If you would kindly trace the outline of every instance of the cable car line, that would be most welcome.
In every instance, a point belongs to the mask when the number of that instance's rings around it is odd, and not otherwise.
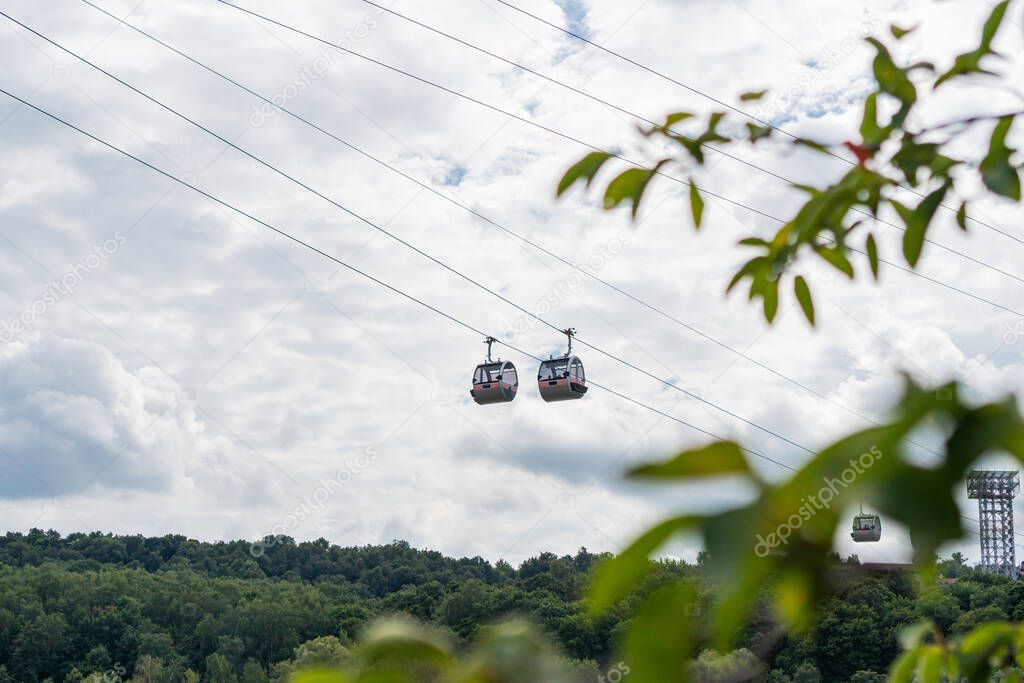
[[[379,66],[483,107],[589,149],[607,154],[626,163],[639,168],[645,168],[644,165],[615,152],[604,149],[578,138],[471,96],[452,89],[438,83],[337,44],[244,7],[234,4],[228,0],[215,0],[219,3],[270,23]],[[701,188],[702,193],[728,203],[781,223],[786,222],[765,212],[711,191]],[[657,175],[688,187],[694,186],[690,181],[657,171]]]
[[[436,87],[462,98],[467,99],[485,107],[525,123],[539,127],[551,133],[595,150],[598,151],[604,151],[597,147],[578,139],[537,123],[535,122],[510,112],[507,112],[484,102],[457,92],[426,80],[404,71],[383,63],[350,50],[332,44],[317,37],[294,28],[288,26],[269,18],[233,4],[224,0],[219,0],[222,4],[226,4],[242,11],[253,15],[280,26],[283,28],[289,29],[313,39],[324,43],[345,51],[349,53],[368,60],[378,65],[400,73],[414,79]],[[612,108],[640,119],[652,124],[653,125],[658,125],[653,122],[641,116],[634,114],[615,105],[599,99],[588,94],[567,84],[563,84],[540,73],[521,65],[516,64],[497,55],[472,45],[466,42],[425,25],[410,19],[388,9],[380,6],[368,0],[362,0],[369,4],[411,21],[430,30],[437,32],[458,42],[474,49],[477,49],[493,57],[512,64],[529,72],[567,88],[573,91],[588,97],[588,98],[596,100]],[[934,283],[939,285],[948,287],[956,291],[981,301],[985,301],[1001,309],[1016,315],[1020,315],[1018,312],[990,301],[985,300],[983,298],[947,284],[924,275],[913,270],[892,264],[880,258],[881,262],[886,263],[898,269],[913,275],[916,275]],[[937,247],[949,252],[959,255],[966,259],[978,264],[984,267],[1000,273],[1017,281],[1024,282],[1024,279],[1010,273],[997,267],[993,266],[961,252],[926,238],[926,242],[930,243]],[[607,356],[627,365],[635,370],[647,375],[663,383],[693,396],[693,395],[671,383],[661,379],[650,373],[641,369],[636,366],[625,361],[596,347],[581,340],[578,341],[589,347],[594,349]],[[793,182],[780,175],[758,166],[757,165],[735,156],[717,148],[712,147],[713,150],[722,154],[725,156],[772,176],[791,184]],[[704,190],[705,193],[726,202],[740,207],[781,223],[785,223],[782,220],[764,212],[745,205],[710,191]],[[760,429],[767,431],[780,439],[812,454],[815,452],[794,442],[776,433],[750,422],[728,411],[724,411],[729,414]],[[633,399],[612,390],[608,390],[613,394],[642,406],[679,422],[679,420],[668,414],[653,408],[653,407],[641,403]],[[872,535],[874,536],[870,539],[859,539],[862,540],[878,540],[880,533],[880,521],[876,514],[873,518]],[[397,240],[399,241],[420,253],[435,262],[458,275],[465,278],[462,274],[455,271],[444,264],[431,257],[418,249],[401,240]],[[1010,235],[982,221],[980,221],[971,217],[971,221],[989,228],[1005,236],[1010,237],[1020,242],[1021,240]],[[538,318],[524,309],[522,309],[515,304],[495,293],[491,292],[514,307],[518,308],[528,315],[537,319],[544,324],[550,327],[551,325],[545,321]],[[789,466],[783,464],[768,457],[753,451],[749,451],[752,453],[792,471],[796,470]],[[638,167],[642,167],[643,166],[621,155],[612,153],[614,154],[611,155],[621,160]],[[709,97],[712,100],[721,105],[738,112],[746,116],[753,118],[748,114],[729,105]],[[692,183],[659,172],[658,174],[685,185],[692,185]],[[897,225],[883,219],[875,218],[879,222],[885,224],[898,230],[904,231],[905,229]],[[785,134],[795,139],[795,136],[770,124],[764,124],[769,126],[773,129]],[[601,48],[603,50],[608,51],[607,49],[597,45],[586,39],[579,36],[575,36],[575,34],[570,34],[591,44]],[[852,165],[850,161],[829,151],[829,154]],[[523,12],[504,0],[498,0],[498,2]],[[502,342],[501,343],[519,352],[529,356],[531,355]],[[857,528],[857,522],[862,517],[866,518],[869,517],[862,514],[861,516],[855,519],[854,524],[855,531]],[[924,196],[920,193],[915,191],[910,188],[900,186],[909,191],[919,196]],[[490,349],[490,343],[495,342],[494,337],[487,337],[489,351]],[[756,364],[761,365],[775,374],[779,374],[777,372],[769,368],[758,362],[754,361]],[[197,64],[199,63],[179,51],[173,50],[184,56]],[[352,215],[362,220],[360,217],[344,208],[339,206],[341,208],[347,212],[352,213]],[[866,212],[855,209],[859,214],[870,215]],[[447,199],[447,196],[437,192],[430,188],[435,193]],[[492,221],[486,218],[483,219],[490,223],[497,225]],[[856,249],[852,249],[853,251],[863,254],[865,253]],[[96,6],[86,0],[82,0],[94,7]],[[946,205],[942,205],[949,210],[955,210]],[[251,93],[262,99],[266,99],[255,93]],[[693,91],[693,89],[680,83],[684,87]],[[323,198],[334,204],[334,202],[325,197]],[[570,335],[570,354],[571,352],[571,341],[572,337]],[[277,107],[280,109],[289,113],[282,107]],[[758,119],[754,119],[760,123],[765,123]],[[316,192],[306,186],[302,185],[311,191]],[[479,286],[483,286],[474,281],[470,280]],[[693,397],[703,401],[700,397],[695,396]],[[406,174],[399,172],[404,176],[408,178]],[[490,360],[490,351],[488,354],[488,360]],[[684,422],[682,423],[688,425],[686,426],[694,427]],[[707,97],[709,96],[702,93],[698,93]],[[626,294],[632,298],[636,298],[631,295]],[[820,395],[817,391],[812,393]],[[627,58],[623,58],[629,61],[633,61]],[[420,183],[410,178],[412,180],[418,184]],[[600,385],[593,383],[596,386],[600,387]],[[105,13],[109,15],[110,14],[101,9]],[[321,130],[318,126],[313,126]],[[252,157],[258,161],[261,160]],[[688,327],[690,326],[684,324],[684,326]],[[322,197],[319,193],[315,193]],[[557,27],[560,30],[565,30]],[[286,176],[290,179],[292,177]],[[118,21],[122,21],[119,18]],[[331,137],[335,137],[332,134]],[[162,43],[162,41],[157,41]],[[252,156],[247,154],[248,156]],[[534,357],[535,361],[536,357]],[[345,143],[339,140],[341,142]]]
[[[199,123],[156,99],[120,78],[49,38],[0,11],[3,16],[54,46],[104,74],[169,112],[209,134],[222,142],[326,201],[349,215],[381,232],[445,269],[555,331],[562,332],[561,329],[474,279],[449,266],[442,261],[376,224],[273,165],[267,162]],[[666,386],[676,390],[727,415],[810,454],[814,451],[771,429],[761,425],[658,376],[624,359],[583,340],[577,340],[582,344]],[[570,397],[580,397],[581,393]]]
[[[660,124],[641,115],[572,85],[500,55],[432,26],[370,0],[359,0],[362,2],[401,19],[495,59],[617,111],[658,128]],[[924,242],[1024,284],[1024,278],[969,255],[954,248],[925,237]],[[783,182],[791,186],[797,184],[794,180],[711,144],[704,146],[719,154]],[[906,228],[896,223],[873,215],[868,211],[852,206],[853,212],[905,233]],[[680,134],[670,128],[666,128],[671,134]]]
[[[386,235],[429,260],[555,331],[562,333],[562,329],[535,314],[480,282],[451,267],[444,262],[360,215],[275,166],[267,162],[194,120],[163,103],[115,75],[4,13],[0,12],[5,17],[61,50],[87,64],[169,112],[200,129],[257,162],[326,201],[351,216]],[[578,342],[633,370],[705,404],[713,407],[729,416],[809,453],[814,451],[772,430],[718,405],[597,346],[578,338]],[[860,415],[862,419],[873,422],[868,416]]]
[[[791,133],[698,89],[688,85],[626,56],[591,40],[568,29],[562,27],[504,0],[495,0],[501,4],[589,45],[665,80],[703,98],[728,109],[763,126],[768,127],[795,140],[799,138]],[[849,161],[841,156],[829,151],[828,153],[838,159],[845,161]]]
[[[425,308],[461,327],[484,337],[491,337],[472,325],[354,266],[222,199],[172,174],[44,109],[0,87],[0,93],[73,130],[109,149],[138,163],[163,176],[307,249],[368,280]],[[609,387],[593,382],[589,384],[642,408],[660,415],[716,440],[723,440],[718,435]],[[538,362],[543,362],[543,358],[528,352],[508,342],[495,339],[496,343]],[[792,471],[796,469],[748,447],[743,447],[746,452]]]
[[[602,51],[671,83],[757,123],[797,141],[797,136],[738,107],[729,104],[711,95],[667,75],[576,33],[560,26],[505,0],[494,0],[507,7]],[[967,220],[991,230],[1024,245],[1024,240],[982,220],[969,216]],[[851,166],[856,165],[853,161],[826,149],[827,154]],[[926,196],[912,188],[902,184],[898,186],[919,197]],[[952,212],[957,212],[956,208],[942,202],[940,206]]]
[[[510,236],[573,269],[685,329],[788,382],[852,414],[869,421],[869,417],[802,382],[783,373],[723,341],[680,319],[596,274],[585,271],[567,258],[551,251],[542,245],[504,226],[470,206],[442,192],[318,125],[314,122],[273,101],[221,72],[199,61],[182,51],[87,0],[81,0],[109,17],[172,51],[205,70],[223,79],[280,111],[309,126],[363,156],[399,175],[429,192],[480,219]]]
[[[173,114],[192,124],[252,159],[263,165],[320,197],[357,219],[377,229],[437,264],[477,286],[542,323],[557,330],[554,326],[478,282],[454,269],[411,244],[401,239],[319,192],[285,172],[264,161],[197,122],[171,108],[121,79],[42,34],[14,19],[1,11],[0,14],[58,48],[101,72]],[[717,405],[645,370],[589,343],[579,340],[583,344],[619,362],[668,386],[676,389],[733,417],[742,421],[808,453],[813,455],[815,451]],[[596,383],[592,383],[600,388],[604,388],[611,393],[670,418],[715,438],[721,438],[674,417],[613,390],[603,387]],[[276,229],[274,230],[348,268],[360,274],[367,275],[361,271],[355,269],[308,244]],[[413,297],[408,297],[413,300],[458,323],[476,332],[481,332],[468,325]],[[504,342],[498,342],[535,360],[541,360],[535,356]],[[794,469],[756,452],[750,452],[794,471]],[[66,122],[34,106],[32,107],[62,123]],[[216,198],[184,182],[183,184],[200,192],[211,199]],[[243,212],[246,216],[272,229],[275,228]],[[90,135],[94,139],[105,144],[115,150],[127,154],[121,150]],[[569,351],[565,358],[571,357],[571,345],[572,333],[568,331],[570,340]],[[389,286],[382,282],[371,277],[374,281],[398,292],[395,288]],[[16,97],[5,91],[0,91],[26,104],[32,105]],[[496,340],[488,335],[489,346]],[[136,157],[127,155],[141,163],[145,163]],[[88,135],[85,131],[73,126],[78,131]],[[545,395],[545,400],[560,400],[549,398]],[[146,164],[151,168],[159,171],[156,167]],[[173,176],[160,172],[174,180]],[[236,210],[235,207],[225,204],[229,208]],[[546,361],[542,361],[542,367]]]
[[[526,237],[515,232],[469,206],[406,173],[400,169],[369,153],[309,120],[264,96],[127,21],[116,16],[88,0],[81,0],[86,4],[101,12],[110,18],[172,51],[205,70],[223,79],[280,111],[311,127],[352,150],[414,183],[424,189],[458,207],[515,238],[588,277],[701,337],[721,347],[784,380],[872,424],[879,424],[874,419],[795,379],[748,355],[744,352],[710,335],[610,282],[577,267],[574,263]],[[916,275],[915,271],[905,271]]]
[[[0,15],[5,17],[52,45],[116,81],[172,114],[196,127],[260,164],[324,200],[345,213],[384,234],[439,266],[533,319],[557,332],[562,333],[564,329],[555,325],[475,279],[450,266],[446,263],[336,201],[283,170],[257,156],[184,114],[169,106],[50,38],[0,11]],[[578,342],[633,370],[659,382],[750,426],[809,453],[813,451],[778,433],[700,396],[591,343],[577,338]]]
[[[246,218],[368,280],[423,307],[455,324],[536,361],[543,359],[513,345],[490,336],[468,323],[346,262],[222,199],[134,155],[48,111],[0,87],[0,93],[60,124],[186,188]],[[590,383],[611,394],[717,440],[723,440],[720,436],[618,391],[594,382]],[[798,472],[795,468],[748,447],[742,449],[748,453],[792,472]],[[971,518],[961,515],[965,520]]]
[[[530,119],[518,115],[403,70],[349,49],[249,9],[234,4],[228,0],[217,0],[217,2],[319,42],[436,88],[552,134],[593,150],[608,154],[612,157],[639,168],[645,168],[643,164],[634,161],[624,156],[604,149]],[[700,192],[711,197],[746,210],[781,224],[788,222],[765,211],[704,188],[700,188]],[[985,303],[993,303],[979,295],[975,295],[907,268],[901,268],[880,257],[878,262],[891,265],[903,271]],[[656,174],[687,187],[696,187],[689,181],[657,170]],[[991,305],[1016,315],[1022,315],[1012,309],[996,304]],[[867,253],[848,246],[851,250],[863,254]]]

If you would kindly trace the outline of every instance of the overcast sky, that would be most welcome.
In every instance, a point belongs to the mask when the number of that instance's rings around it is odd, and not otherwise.
[[[404,540],[452,554],[518,561],[542,551],[614,550],[667,511],[721,509],[750,493],[732,484],[661,490],[622,483],[624,468],[706,442],[708,436],[596,388],[580,402],[544,404],[535,390],[535,361],[501,347],[525,380],[513,404],[477,407],[468,396],[470,374],[485,352],[481,337],[0,95],[0,321],[31,319],[30,330],[0,332],[0,516],[2,527],[256,539],[272,532],[348,545]],[[702,232],[694,233],[681,185],[658,183],[634,225],[626,212],[603,213],[593,192],[554,200],[556,180],[587,148],[211,1],[96,0],[101,6],[485,217],[567,259],[721,342],[719,346],[511,238],[490,224],[244,92],[77,0],[3,0],[3,11],[528,310],[736,415],[811,449],[882,416],[899,392],[901,370],[927,382],[963,379],[975,400],[999,397],[1024,382],[1024,318],[890,268],[878,286],[807,267],[818,298],[819,329],[811,330],[788,298],[773,329],[742,297],[722,294],[743,255],[735,241],[778,229],[770,219],[710,200]],[[989,6],[965,0],[786,0],[515,0],[521,6],[719,99],[734,103],[743,91],[767,88],[772,92],[754,111],[788,130],[835,144],[855,137],[858,109],[870,88],[870,53],[859,40],[894,23],[922,26],[901,45],[900,59],[941,59],[972,47]],[[2,87],[487,333],[541,356],[562,352],[565,339],[499,300],[1,17]],[[239,0],[240,4],[591,144],[653,154],[636,133],[637,120],[354,0]],[[394,1],[392,8],[651,119],[678,110],[709,112],[711,102],[489,0]],[[583,347],[589,378],[719,436],[735,438],[775,459],[797,467],[808,454],[748,424]],[[797,207],[800,196],[769,175],[712,154],[702,186],[779,217]],[[1022,309],[1022,282],[928,245],[922,272],[1013,309]],[[943,214],[931,238],[1020,278],[1024,245],[978,225],[965,235]],[[797,181],[822,183],[844,171],[844,164],[770,145],[742,157]],[[935,121],[1018,106],[981,89],[959,88],[928,108]],[[904,561],[909,555],[905,533],[889,524],[882,544],[840,548],[867,561]],[[1021,6],[1016,3],[1000,45],[1010,77],[1024,82]],[[977,214],[1006,232],[1020,233],[1020,206],[984,200]],[[731,347],[828,397],[826,401],[726,349]],[[899,232],[884,233],[883,255],[899,261]],[[683,539],[670,551],[692,560],[697,545]],[[754,461],[767,478],[786,474],[770,462]],[[980,159],[979,137],[961,151]],[[963,548],[976,558],[975,536]]]

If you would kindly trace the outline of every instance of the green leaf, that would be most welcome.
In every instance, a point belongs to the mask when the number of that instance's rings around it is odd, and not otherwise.
[[[916,27],[905,29],[900,27],[895,24],[890,24],[890,30],[891,34],[898,40],[902,39],[904,37],[915,30],[916,30]]]
[[[816,250],[819,255],[834,267],[851,279],[854,277],[854,270],[852,265],[846,256],[844,250],[839,248],[819,247]]]
[[[1021,182],[1019,171],[1009,162],[1014,151],[1006,145],[1006,138],[1014,122],[1014,117],[1008,116],[1000,118],[993,132],[988,153],[979,166],[984,183],[988,189],[997,194],[1017,201],[1021,200]]]
[[[941,648],[937,646],[922,647],[918,668],[918,676],[917,680],[921,683],[940,683],[945,654]]]
[[[778,279],[770,279],[764,281],[756,292],[762,296],[763,309],[765,318],[770,324],[774,320],[778,307]]]
[[[865,99],[862,121],[860,127],[860,132],[864,146],[870,149],[876,149],[882,142],[888,138],[892,131],[891,127],[883,127],[878,124],[877,119],[877,93],[872,93]]]
[[[658,589],[646,598],[631,617],[625,639],[625,650],[623,658],[630,667],[630,677],[640,681],[663,682],[687,680],[685,672],[693,655],[693,621],[700,608],[694,589],[687,583],[679,582]]]
[[[648,557],[675,533],[700,524],[701,518],[693,516],[681,516],[666,520],[646,532],[638,538],[624,551],[601,564],[595,571],[588,593],[588,606],[591,613],[596,614],[605,610],[633,590],[637,584],[652,568]]]
[[[926,620],[921,620],[902,629],[899,634],[899,640],[901,645],[904,649],[909,650],[918,647],[924,643],[926,637],[933,631],[933,627],[932,623]]]
[[[793,144],[806,147],[824,154],[832,154],[832,153],[828,146],[808,138],[799,137],[793,141]]]
[[[295,683],[345,683],[350,680],[340,671],[316,668],[304,670],[297,673],[290,679]]]
[[[986,680],[990,669],[987,662],[997,650],[1013,641],[1014,627],[1008,624],[1000,622],[990,622],[980,626],[965,636],[961,645],[961,655],[960,659],[963,666],[963,674],[970,680]]]
[[[730,441],[718,441],[704,447],[681,452],[669,460],[662,462],[643,465],[633,468],[627,473],[628,477],[655,479],[684,479],[701,477],[746,474],[752,473],[740,445]]]
[[[705,203],[695,182],[691,178],[689,182],[690,189],[689,190],[692,217],[694,222],[695,228],[699,229],[701,226]]]
[[[740,95],[740,100],[744,102],[755,101],[759,100],[763,98],[767,92],[767,90],[756,91],[746,92]]]
[[[919,657],[920,652],[916,649],[904,653],[893,665],[890,672],[890,683],[911,683],[913,680],[913,676]]]
[[[634,219],[637,215],[640,204],[646,189],[651,179],[660,172],[660,168],[669,160],[662,160],[657,163],[654,168],[650,169],[635,168],[626,170],[611,181],[606,189],[604,197],[604,209],[609,210],[615,208],[628,200],[631,204],[631,214]]]
[[[745,126],[748,132],[750,141],[752,143],[757,143],[760,139],[768,137],[772,134],[773,130],[770,126],[760,126],[749,122],[745,124]]]
[[[903,241],[903,247],[904,255],[910,265],[915,266],[919,260],[928,228],[937,210],[949,188],[949,184],[945,184],[925,197],[905,220],[906,226]]]
[[[956,162],[939,154],[939,145],[932,143],[918,143],[911,135],[907,135],[902,138],[901,148],[892,156],[892,161],[902,172],[910,185],[917,186],[919,170],[923,167],[929,167],[933,174],[943,174]]]
[[[866,251],[868,256],[870,268],[873,276],[876,280],[878,279],[879,263],[879,258],[877,244],[873,234],[869,234],[866,241]]]
[[[896,211],[902,221],[906,224],[912,219],[913,210],[900,202],[895,200],[891,200],[890,203]]]
[[[812,326],[815,324],[815,313],[813,301],[810,290],[803,276],[796,276],[794,283],[794,288],[796,296],[805,315],[805,316]]]
[[[871,43],[876,49],[877,54],[873,62],[873,71],[880,90],[900,100],[906,107],[916,102],[917,97],[916,88],[905,70],[897,66],[893,60],[888,50],[881,42],[874,38],[868,38],[867,42]]]
[[[990,51],[991,44],[1002,23],[1009,4],[1009,0],[1004,0],[993,7],[993,10],[987,20],[983,28],[982,38],[980,48],[986,51]]]
[[[967,229],[967,206],[968,202],[966,200],[961,203],[956,215],[957,224],[961,230],[966,231]]]
[[[950,170],[961,162],[947,156],[940,154],[936,154],[929,165],[930,169],[935,176],[948,176]]]
[[[559,182],[556,195],[559,197],[574,184],[578,181],[583,180],[588,188],[602,166],[612,155],[604,152],[592,152],[568,169]]]
[[[726,293],[731,292],[734,287],[745,277],[749,277],[753,278],[758,271],[764,269],[769,262],[767,258],[763,256],[759,256],[751,259],[740,268],[734,275],[726,289]]]
[[[991,74],[993,73],[981,67],[981,61],[985,56],[994,54],[991,48],[991,44],[1002,23],[1010,0],[1005,0],[995,5],[984,26],[981,41],[978,48],[969,52],[958,55],[954,61],[954,65],[937,79],[933,88],[937,88],[950,79],[960,76],[972,74]]]
[[[451,663],[451,648],[440,633],[430,628],[422,626],[407,617],[391,617],[378,620],[368,628],[358,649],[359,657],[369,663],[385,662],[400,666],[402,662],[413,662],[434,667],[445,667]]]
[[[794,183],[790,186],[808,194],[812,197],[818,197],[822,195],[822,191],[815,187],[810,185]]]
[[[695,140],[683,135],[672,135],[671,138],[682,146],[699,164],[703,164],[704,160],[703,150],[701,149],[701,145]]]
[[[679,122],[693,117],[694,115],[688,112],[676,112],[678,113],[669,114],[666,118],[665,122],[662,127],[667,129]]]

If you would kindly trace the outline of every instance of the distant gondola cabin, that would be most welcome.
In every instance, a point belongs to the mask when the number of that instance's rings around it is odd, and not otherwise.
[[[851,537],[854,542],[876,542],[880,540],[881,532],[881,523],[879,515],[869,514],[859,514],[854,519]]]

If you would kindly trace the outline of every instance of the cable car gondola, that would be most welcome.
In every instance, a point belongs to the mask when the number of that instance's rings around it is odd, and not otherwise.
[[[881,535],[881,523],[880,516],[876,514],[865,514],[862,506],[860,513],[854,517],[852,528],[851,537],[854,542],[879,542]]]
[[[572,354],[572,339],[576,330],[571,328],[564,331],[568,338],[568,349],[566,355],[556,358],[552,358],[541,362],[538,372],[538,387],[544,401],[551,402],[578,399],[582,398],[587,391],[585,371],[581,360]]]
[[[484,340],[488,347],[486,361],[477,366],[474,372],[470,394],[474,401],[480,405],[510,402],[515,398],[518,388],[518,379],[517,372],[513,363],[509,361],[496,360],[492,362],[491,353],[491,346],[497,340],[492,337],[488,337]]]

